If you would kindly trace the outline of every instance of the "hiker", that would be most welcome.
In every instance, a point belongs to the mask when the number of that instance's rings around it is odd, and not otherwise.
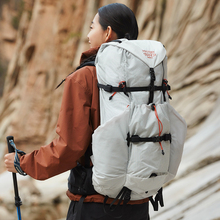
[[[85,154],[90,151],[91,145],[92,135],[94,131],[100,124],[99,106],[99,90],[97,86],[96,68],[88,63],[94,61],[98,50],[101,44],[122,38],[126,38],[130,40],[136,40],[138,36],[138,28],[136,19],[133,13],[127,6],[118,3],[115,3],[100,7],[91,24],[90,30],[88,37],[90,49],[82,54],[79,66],[76,71],[67,77],[65,81],[63,96],[56,131],[59,137],[47,145],[26,155],[20,156],[20,166],[23,172],[36,179],[40,180],[44,180],[66,171],[71,170],[71,174],[69,180],[69,188],[67,195],[71,201],[67,216],[67,220],[82,219],[82,220],[97,219],[104,220],[113,219],[113,217],[107,214],[103,208],[104,196],[97,193],[87,195],[82,201],[82,194],[72,193],[70,189],[71,185],[77,184],[77,173],[74,169],[86,163]],[[123,215],[120,219],[133,220],[145,220],[149,219],[148,210],[148,198],[146,199],[131,201],[124,207],[120,204],[115,211],[116,216]],[[8,171],[12,172],[16,172],[14,165],[14,153],[5,154],[5,165]],[[108,209],[109,202],[105,208]],[[75,183],[70,182],[75,180]],[[92,186],[87,187],[92,189]]]

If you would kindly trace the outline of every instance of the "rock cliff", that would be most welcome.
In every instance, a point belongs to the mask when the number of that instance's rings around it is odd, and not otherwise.
[[[13,133],[18,142],[40,145],[53,138],[62,95],[62,88],[54,90],[57,84],[69,73],[73,71],[78,64],[81,52],[88,49],[87,36],[90,24],[99,6],[112,1],[72,1],[26,0],[17,33],[15,49],[11,55],[4,87],[4,93],[1,99],[0,118],[1,127],[0,132],[2,141],[6,133]],[[139,24],[139,39],[148,39],[159,40],[165,45],[168,55],[168,78],[172,87],[173,105],[187,121],[188,127],[188,137],[192,136],[204,120],[211,112],[220,92],[218,87],[220,79],[219,68],[219,41],[220,37],[219,28],[219,1],[195,0],[191,1],[159,0],[146,0],[144,1],[122,1],[134,10]],[[8,51],[6,47],[2,53],[4,54]],[[12,30],[10,39],[14,39]],[[10,33],[5,29],[5,35]]]
[[[55,129],[61,101],[63,87],[55,90],[56,85],[71,72],[75,69],[78,64],[81,52],[89,48],[87,36],[91,22],[99,7],[105,4],[116,2],[111,0],[83,0],[79,1],[71,0],[23,0],[22,5],[22,11],[17,29],[11,22],[13,15],[18,15],[18,9],[12,7],[5,1],[1,2],[0,38],[0,59],[9,63],[5,80],[3,94],[0,100],[0,124],[1,158],[6,149],[4,149],[6,135],[13,135],[19,148],[28,152],[50,142],[56,136]],[[172,89],[171,94],[173,98],[172,104],[186,120],[188,127],[187,138],[196,138],[206,119],[215,109],[215,105],[220,93],[220,33],[219,29],[220,13],[220,2],[216,0],[123,0],[117,1],[126,4],[135,12],[139,27],[139,39],[159,40],[166,46],[168,58],[168,79]],[[195,145],[199,152],[199,145]],[[16,2],[11,0],[10,4]],[[187,170],[184,175],[187,176]]]

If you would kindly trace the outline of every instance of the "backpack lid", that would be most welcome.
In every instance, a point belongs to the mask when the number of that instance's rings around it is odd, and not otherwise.
[[[102,52],[106,47],[111,46],[115,46],[126,50],[131,53],[135,56],[137,57],[145,63],[151,68],[155,68],[158,64],[162,62],[166,55],[166,50],[164,46],[161,42],[152,40],[133,40],[121,39],[117,41],[114,41],[102,44],[100,48],[100,52]]]

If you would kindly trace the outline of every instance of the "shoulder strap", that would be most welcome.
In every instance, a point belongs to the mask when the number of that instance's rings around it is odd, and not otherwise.
[[[83,63],[78,67],[77,67],[75,71],[82,68],[86,66],[95,66],[95,61],[88,61]],[[56,89],[61,86],[64,81],[65,81],[67,77],[73,73],[72,71],[68,76],[59,83],[55,89]]]
[[[90,157],[92,154],[92,148],[89,146],[86,151],[85,154],[85,167],[88,168],[90,167]]]
[[[88,61],[84,63],[83,63],[78,67],[75,69],[77,70],[86,66],[95,66],[95,61]]]

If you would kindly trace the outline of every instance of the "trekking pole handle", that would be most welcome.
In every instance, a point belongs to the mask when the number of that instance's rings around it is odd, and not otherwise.
[[[14,143],[14,137],[12,136],[8,136],[6,137],[8,146],[8,152],[11,153],[15,151],[13,147],[11,146],[10,141],[11,139]]]

